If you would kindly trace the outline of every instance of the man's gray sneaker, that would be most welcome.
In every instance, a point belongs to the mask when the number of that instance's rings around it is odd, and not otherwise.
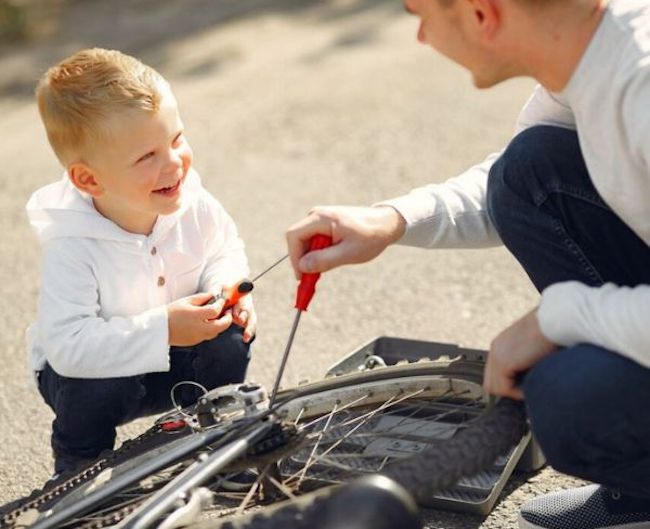
[[[650,529],[650,499],[642,499],[623,496],[617,492],[599,485],[590,485],[583,487],[553,492],[533,499],[522,506],[519,516],[519,529]]]

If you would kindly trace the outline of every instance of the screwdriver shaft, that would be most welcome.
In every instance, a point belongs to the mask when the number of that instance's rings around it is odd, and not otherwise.
[[[275,380],[270,399],[269,408],[273,406],[280,383],[285,369],[288,358],[300,319],[302,312],[301,310],[297,310],[295,318],[292,326],[287,344],[282,359],[280,367]]]
[[[274,268],[282,262],[289,257],[289,254],[286,254],[263,271],[256,276],[251,280],[254,283],[268,272]]]

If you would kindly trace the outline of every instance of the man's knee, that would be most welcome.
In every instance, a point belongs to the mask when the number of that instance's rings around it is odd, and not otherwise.
[[[570,373],[566,372],[564,360],[562,356],[567,354],[566,349],[542,360],[527,373],[523,385],[524,394],[532,429],[550,465],[559,470],[564,470],[567,462],[574,458],[577,446],[575,438],[576,432],[574,421],[579,406],[580,389],[571,386],[568,380]]]
[[[563,173],[562,164],[564,160],[573,164],[575,160],[582,160],[576,132],[568,129],[549,126],[535,126],[523,131],[513,138],[509,145],[491,167],[489,174],[486,199],[488,212],[491,220],[499,232],[508,228],[511,224],[513,214],[521,213],[523,207],[538,207],[552,189],[554,178]]]
[[[621,388],[636,381],[642,387],[647,387],[648,379],[641,385],[639,378],[644,376],[642,367],[617,354],[589,344],[580,344],[560,351],[547,357],[534,366],[524,379],[523,388],[532,428],[551,466],[566,473],[575,474],[577,469],[596,464],[619,453],[634,454],[644,446],[640,433],[635,431],[638,425],[624,424],[618,429],[617,425],[631,408],[635,397],[623,395]]]

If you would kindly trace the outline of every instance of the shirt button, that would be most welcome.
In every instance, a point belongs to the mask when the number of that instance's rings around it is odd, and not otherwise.
[[[157,253],[157,249],[156,247],[152,247],[151,251],[150,252],[152,256],[155,256]]]
[[[165,284],[165,278],[163,276],[159,276],[157,281],[157,285],[160,287],[164,286]]]

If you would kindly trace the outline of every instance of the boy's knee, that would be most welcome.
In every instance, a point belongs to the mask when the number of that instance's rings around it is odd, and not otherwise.
[[[129,377],[127,378],[92,379],[67,379],[62,388],[61,394],[67,406],[85,410],[91,413],[95,410],[102,410],[102,415],[114,409],[115,416],[128,414],[129,403],[137,403],[144,395],[144,389],[138,377]]]
[[[251,343],[245,343],[243,339],[243,333],[244,329],[236,325],[232,325],[214,339],[208,342],[211,348],[218,350],[220,355],[224,355],[232,359],[249,362]]]
[[[195,362],[195,368],[199,382],[210,389],[226,384],[242,382],[245,377],[248,364],[250,360],[250,352],[251,344],[243,342],[243,328],[233,325],[215,338],[197,345],[197,354]]]

